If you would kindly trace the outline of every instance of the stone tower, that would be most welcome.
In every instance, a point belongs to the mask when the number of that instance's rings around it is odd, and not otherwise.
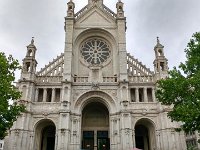
[[[27,111],[21,115],[10,130],[9,134],[5,141],[5,150],[78,150],[82,149],[97,150],[129,150],[135,147],[146,150],[181,150],[186,149],[185,138],[183,133],[176,133],[175,128],[179,127],[179,123],[170,121],[167,116],[167,112],[171,109],[162,105],[155,99],[156,80],[167,77],[167,60],[164,55],[163,48],[158,39],[155,49],[156,58],[154,62],[155,68],[155,73],[145,66],[137,59],[127,52],[126,47],[126,18],[124,14],[124,3],[120,0],[116,4],[116,13],[103,4],[103,0],[88,0],[88,4],[79,11],[75,12],[75,3],[71,0],[67,4],[67,14],[65,18],[65,44],[63,53],[52,61],[39,71],[35,73],[36,64],[35,55],[36,49],[33,39],[28,48],[27,55],[23,61],[23,70],[18,85],[24,96],[19,100],[25,103]]]
[[[162,79],[166,79],[164,78],[168,77],[168,61],[165,57],[164,52],[164,46],[161,44],[160,43],[158,36],[157,38],[157,43],[155,47],[154,48],[155,53],[154,68],[156,80]]]
[[[27,52],[25,58],[23,60],[23,64],[22,68],[21,79],[34,80],[36,71],[37,62],[35,58],[37,48],[36,50],[36,48],[34,44],[34,38],[32,38],[31,42],[27,47]]]

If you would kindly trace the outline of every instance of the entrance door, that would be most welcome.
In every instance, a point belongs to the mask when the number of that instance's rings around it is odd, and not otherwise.
[[[97,144],[98,150],[109,150],[110,149],[109,145],[110,146],[108,135],[108,131],[97,131]]]
[[[83,131],[83,135],[82,148],[88,150],[94,150],[94,131]]]
[[[144,150],[153,150],[155,146],[156,148],[155,133],[155,128],[152,122],[147,119],[142,119],[138,121],[135,126],[135,137],[136,147]]]
[[[110,144],[108,136],[108,131],[97,131],[97,134],[94,135],[94,131],[83,131],[83,135],[82,148],[85,150],[109,150],[110,148]],[[97,143],[97,145],[96,146],[93,144]],[[96,142],[95,140],[96,138]]]
[[[96,102],[91,102],[83,109],[82,122],[82,149],[87,150],[109,150],[110,148],[110,143],[108,134],[109,126],[109,115],[108,110],[102,103]]]

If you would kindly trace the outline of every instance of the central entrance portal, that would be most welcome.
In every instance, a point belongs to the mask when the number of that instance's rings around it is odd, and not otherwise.
[[[98,102],[91,102],[83,109],[82,116],[82,149],[91,150],[109,150],[110,148],[109,129],[109,114],[108,110],[102,103]]]

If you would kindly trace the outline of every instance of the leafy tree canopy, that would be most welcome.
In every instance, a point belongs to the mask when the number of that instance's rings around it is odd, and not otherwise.
[[[167,79],[158,81],[158,87],[156,92],[156,96],[161,103],[165,105],[171,105],[173,106],[173,110],[168,113],[168,115],[172,120],[173,121],[180,121],[184,124],[182,124],[181,129],[187,132],[196,130],[200,131],[200,31],[199,33],[195,33],[192,37],[185,50],[186,56],[186,60],[185,62],[180,64],[178,68],[178,70],[175,66],[172,71],[171,69],[169,72],[169,76]]]
[[[20,114],[22,112],[26,109],[25,108],[23,105],[19,105],[14,101],[21,97],[21,93],[17,90],[13,84],[14,79],[15,81],[15,76],[14,72],[18,69],[20,69],[20,66],[17,60],[16,60],[11,56],[6,57],[6,56],[4,53],[0,52],[0,139],[2,139],[6,136],[7,132],[7,130],[11,128],[14,122]]]

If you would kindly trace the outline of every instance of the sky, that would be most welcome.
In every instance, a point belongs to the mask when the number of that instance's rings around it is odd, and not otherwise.
[[[180,62],[185,62],[185,55],[184,51],[193,33],[200,31],[200,0],[123,0],[125,15],[127,18],[127,51],[136,58],[153,71],[153,60],[155,59],[154,48],[156,44],[156,37],[159,36],[161,44],[165,46],[164,51],[165,55],[168,60],[170,70],[174,66],[178,66]],[[47,64],[63,52],[64,52],[64,38],[65,34],[64,29],[64,18],[66,15],[68,0],[0,0],[0,51],[13,55],[21,64],[26,52],[26,47],[30,42],[32,37],[35,37],[35,44],[37,48],[36,58],[38,62],[37,71],[38,71]],[[73,0],[75,4],[75,10],[76,12],[87,4],[89,0]],[[104,4],[116,13],[116,4],[118,0],[104,0]],[[17,73],[16,78],[19,78],[19,73]]]

